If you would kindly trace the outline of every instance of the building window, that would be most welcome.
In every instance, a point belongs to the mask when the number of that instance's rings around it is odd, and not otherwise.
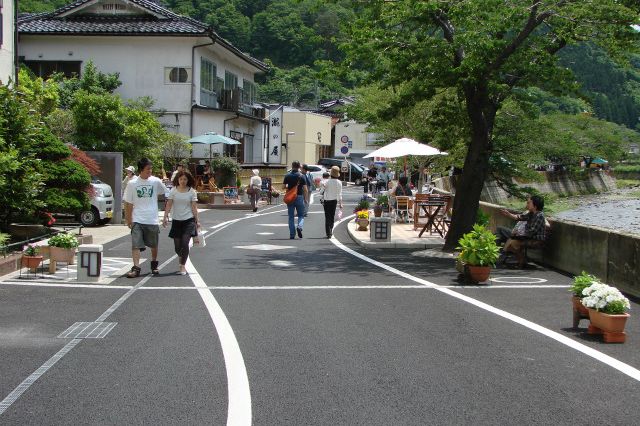
[[[200,103],[205,106],[213,107],[217,107],[217,94],[216,90],[217,72],[217,68],[214,63],[204,58],[201,58],[200,82],[201,90]]]
[[[177,67],[165,67],[165,84],[172,83],[191,83],[191,68]]]
[[[380,142],[384,142],[384,135],[379,133],[366,133],[366,145],[369,146],[376,146],[380,144]]]
[[[238,87],[238,76],[228,71],[225,71],[225,89],[234,89]]]
[[[243,101],[242,99],[243,104],[249,105],[254,104],[256,100],[257,88],[255,84],[243,78]]]
[[[81,76],[81,61],[29,61],[27,60],[23,63],[37,76],[45,79],[56,73],[61,73],[68,78]]]

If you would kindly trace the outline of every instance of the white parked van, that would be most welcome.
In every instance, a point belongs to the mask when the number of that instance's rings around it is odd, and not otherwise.
[[[82,212],[79,217],[80,222],[85,226],[95,226],[99,224],[106,224],[112,219],[113,215],[114,200],[112,188],[107,184],[96,178],[92,178],[91,184],[94,191],[94,195],[90,200],[91,205],[90,209]]]

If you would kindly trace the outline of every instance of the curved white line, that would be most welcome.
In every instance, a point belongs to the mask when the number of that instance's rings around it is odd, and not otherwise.
[[[329,240],[340,249],[362,260],[413,281],[435,289],[443,293],[478,307],[482,309],[512,321],[552,339],[597,360],[625,374],[636,380],[640,381],[640,370],[633,367],[616,359],[554,331],[498,308],[488,304],[464,295],[450,289],[411,275],[382,263],[372,259],[345,246],[334,238]],[[339,221],[334,227],[343,222],[348,220],[355,215],[350,215]]]
[[[238,343],[232,328],[222,309],[189,259],[188,258],[186,265],[189,276],[201,297],[215,326],[222,348],[227,376],[228,386],[228,406],[227,425],[251,425],[252,418],[251,405],[251,398],[248,377],[242,354]]]

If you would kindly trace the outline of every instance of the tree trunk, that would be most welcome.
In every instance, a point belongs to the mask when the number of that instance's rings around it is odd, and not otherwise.
[[[471,230],[476,221],[478,207],[482,190],[489,171],[489,160],[492,150],[491,136],[496,110],[486,94],[486,89],[477,87],[464,90],[467,106],[467,113],[470,119],[472,135],[470,144],[466,156],[462,175],[456,188],[451,226],[448,232],[443,250],[452,252],[457,247],[458,241],[463,235]]]

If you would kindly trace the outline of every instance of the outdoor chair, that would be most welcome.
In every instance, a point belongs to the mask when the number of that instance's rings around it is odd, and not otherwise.
[[[396,206],[394,210],[394,216],[395,222],[398,222],[400,217],[405,217],[408,222],[410,219],[410,211],[409,207],[410,201],[410,197],[406,196],[396,196]]]

